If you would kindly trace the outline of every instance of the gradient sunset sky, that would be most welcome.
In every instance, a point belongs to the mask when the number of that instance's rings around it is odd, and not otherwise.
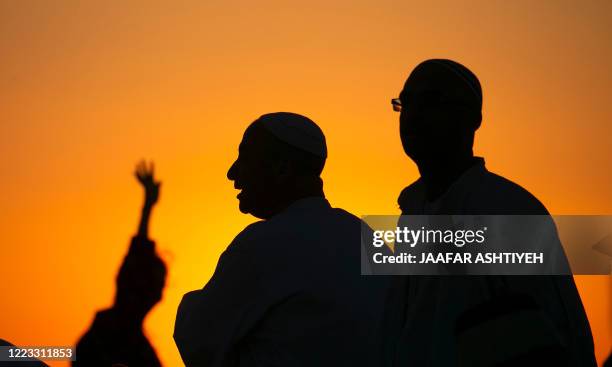
[[[612,109],[612,1],[442,1],[436,2],[386,1],[58,1],[4,0],[0,2],[0,204],[1,279],[0,338],[22,345],[74,345],[99,309],[110,306],[114,292],[114,277],[136,227],[143,194],[131,171],[140,158],[154,159],[162,185],[161,200],[152,218],[152,235],[171,270],[163,299],[146,320],[147,333],[166,367],[182,364],[171,336],[177,307],[183,293],[203,286],[211,275],[220,253],[243,227],[255,219],[238,213],[235,189],[225,177],[246,126],[263,113],[279,111],[299,112],[319,123],[327,137],[329,157],[324,173],[326,195],[332,204],[358,214],[398,214],[396,199],[401,189],[419,177],[416,168],[403,153],[398,134],[398,115],[391,110],[390,99],[397,96],[411,68],[426,58],[450,58],[465,64],[479,76],[484,92],[484,122],[477,135],[475,152],[486,158],[488,168],[519,183],[536,195],[553,214],[612,214],[612,158],[610,152]],[[576,277],[594,332],[598,360],[608,355],[612,341],[612,285],[609,277]]]

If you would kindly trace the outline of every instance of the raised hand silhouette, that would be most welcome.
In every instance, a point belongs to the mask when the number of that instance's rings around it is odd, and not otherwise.
[[[160,362],[153,347],[143,332],[143,320],[152,308],[161,300],[166,276],[166,266],[155,250],[155,244],[148,236],[148,227],[152,209],[159,199],[160,182],[154,179],[154,164],[142,161],[136,167],[135,176],[146,192],[137,234],[132,238],[129,249],[120,267],[116,280],[116,291],[114,304],[111,308],[97,312],[92,325],[79,341],[76,348],[77,359],[73,362],[73,366],[160,366]]]
[[[147,162],[143,160],[137,164],[134,174],[137,179],[144,189],[145,193],[145,198],[140,222],[137,235],[139,237],[148,238],[148,229],[151,212],[152,209],[159,199],[159,194],[161,185],[161,181],[156,181],[154,175],[154,163],[150,162],[147,166]]]

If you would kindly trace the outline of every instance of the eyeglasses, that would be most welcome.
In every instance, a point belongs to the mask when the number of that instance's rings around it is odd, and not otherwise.
[[[461,108],[472,110],[477,107],[470,104],[465,101],[454,98],[450,98],[438,92],[424,92],[417,96],[412,98],[410,104],[411,108],[415,107],[417,109],[427,109],[436,108],[445,105],[452,105]],[[400,98],[393,98],[391,101],[393,111],[400,112],[403,110],[402,102]]]
[[[397,112],[401,112],[402,110],[402,104],[400,99],[398,98],[394,98],[390,100],[392,105],[393,111]]]
[[[446,102],[446,101],[440,92],[436,91],[424,91],[412,97],[411,98],[410,106],[418,108],[430,108]],[[392,98],[391,102],[394,112],[402,112],[402,102],[400,98]]]

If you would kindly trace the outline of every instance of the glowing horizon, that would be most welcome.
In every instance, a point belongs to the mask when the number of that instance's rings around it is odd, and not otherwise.
[[[357,214],[398,214],[396,199],[401,189],[419,177],[416,168],[403,153],[398,135],[398,115],[391,110],[390,99],[397,96],[410,70],[423,59],[438,57],[456,59],[472,69],[480,79],[484,95],[484,120],[476,138],[475,154],[485,157],[488,168],[522,185],[542,201],[553,214],[612,214],[612,165],[609,152],[612,88],[612,74],[605,72],[612,62],[612,2],[596,1],[582,3],[555,1],[505,3],[482,1],[459,6],[450,0],[437,6],[402,2],[257,2],[196,2],[180,5],[156,1],[143,3],[89,2],[0,2],[0,112],[2,192],[0,230],[3,249],[1,264],[5,301],[0,305],[2,338],[17,344],[73,345],[90,324],[96,311],[112,305],[115,275],[137,224],[143,194],[131,171],[140,158],[154,159],[158,178],[163,181],[160,203],[153,214],[151,232],[170,269],[163,300],[146,320],[146,330],[164,366],[181,364],[172,336],[176,308],[184,292],[203,287],[213,271],[219,254],[244,226],[255,219],[238,213],[236,191],[224,175],[235,157],[244,128],[262,113],[293,110],[318,122],[326,135],[330,155],[322,177],[329,202]],[[598,362],[609,354],[612,343],[612,283],[609,277],[576,277],[591,324]]]

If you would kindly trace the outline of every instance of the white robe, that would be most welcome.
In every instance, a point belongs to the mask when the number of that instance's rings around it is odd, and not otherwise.
[[[186,293],[179,307],[175,327],[174,338],[184,362],[189,366],[374,366],[381,362],[381,322],[387,285],[386,278],[360,276],[360,246],[361,220],[343,210],[331,208],[326,199],[313,197],[297,201],[281,213],[268,220],[252,224],[240,233],[221,256],[214,274],[204,289]]]
[[[395,278],[386,316],[385,333],[387,351],[395,366],[441,366],[448,367],[459,366],[457,345],[458,341],[455,332],[458,319],[466,310],[492,300],[490,282],[502,282],[505,290],[514,294],[523,293],[533,298],[543,316],[542,324],[552,324],[550,338],[556,339],[567,349],[568,355],[566,361],[570,366],[595,366],[592,336],[583,306],[571,276],[501,276],[487,278],[480,276],[406,276]],[[547,210],[535,197],[518,185],[485,169],[484,160],[480,159],[478,163],[469,169],[435,202],[426,201],[424,184],[420,179],[403,190],[398,200],[403,215],[548,215]],[[483,342],[479,350],[482,356],[480,365],[486,366],[484,355],[496,353],[487,349]],[[509,343],[519,345],[519,340],[499,340],[498,344]],[[530,331],[530,327],[524,327],[524,338]],[[520,331],[521,325],[510,325]],[[479,336],[486,340],[487,334]]]

